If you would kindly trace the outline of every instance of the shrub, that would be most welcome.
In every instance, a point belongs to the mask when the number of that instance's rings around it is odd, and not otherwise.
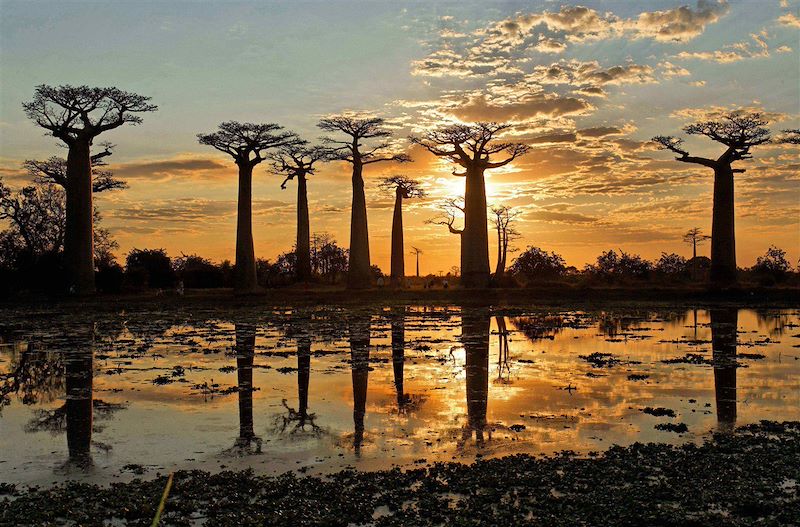
[[[176,275],[173,269],[171,261],[164,249],[134,249],[127,255],[125,273],[131,284],[137,287],[166,288],[174,287],[176,280]]]
[[[529,246],[526,250],[517,257],[509,268],[510,274],[520,276],[529,282],[533,282],[561,277],[566,273],[566,267],[564,258],[554,252],[549,253],[537,247]]]

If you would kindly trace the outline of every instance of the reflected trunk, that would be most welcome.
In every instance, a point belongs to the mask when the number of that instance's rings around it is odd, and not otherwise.
[[[735,425],[737,416],[737,343],[738,310],[734,308],[711,309],[710,314],[715,391],[718,426],[724,430],[732,430]]]
[[[351,357],[351,368],[353,395],[353,408],[354,432],[353,445],[356,455],[359,457],[364,435],[364,423],[366,407],[369,367],[369,353],[370,337],[369,318],[351,321],[349,325]]]
[[[90,336],[86,336],[85,347],[68,351],[65,361],[66,380],[66,426],[69,463],[77,466],[86,467],[92,465],[91,450],[93,423],[93,364],[94,352]]]
[[[306,335],[298,338],[297,349],[298,387],[298,402],[299,406],[298,410],[301,429],[309,420],[308,406],[310,375],[311,355],[311,338]]]
[[[467,426],[464,431],[465,441],[474,431],[476,444],[480,447],[484,441],[484,434],[487,427],[487,413],[489,370],[489,349],[490,319],[488,311],[481,309],[462,312],[462,332],[461,339],[465,354],[466,392],[467,414]]]
[[[236,354],[238,389],[239,418],[240,427],[237,445],[241,447],[249,446],[256,438],[254,431],[253,406],[253,367],[255,347],[256,327],[251,324],[235,324],[236,340]]]
[[[404,348],[405,344],[404,323],[404,318],[402,313],[398,313],[393,316],[391,320],[391,342],[394,379],[398,409],[401,413],[404,411],[408,399],[404,391]]]

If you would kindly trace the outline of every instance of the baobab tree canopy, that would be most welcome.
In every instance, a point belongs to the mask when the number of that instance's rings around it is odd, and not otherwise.
[[[67,160],[56,156],[52,156],[46,160],[26,160],[23,165],[35,182],[43,184],[54,183],[66,189],[68,185],[67,174]],[[96,193],[112,190],[119,190],[128,188],[127,183],[115,177],[111,171],[96,168],[105,165],[104,158],[111,155],[114,145],[107,143],[103,143],[104,150],[90,157],[92,165],[92,191]]]
[[[661,149],[671,151],[677,154],[676,161],[697,164],[714,169],[714,191],[713,195],[711,265],[710,275],[711,281],[718,285],[726,285],[736,281],[736,270],[734,196],[734,173],[742,173],[745,169],[735,169],[731,166],[734,162],[751,158],[750,149],[755,146],[769,143],[771,139],[766,120],[759,113],[729,112],[718,119],[700,121],[684,127],[684,132],[690,135],[702,135],[728,148],[716,159],[693,156],[683,147],[683,140],[672,136],[657,136],[652,139]]]
[[[231,156],[237,164],[244,164],[253,166],[267,159],[264,153],[267,149],[279,147],[299,140],[293,132],[284,131],[282,126],[273,123],[259,124],[246,122],[242,123],[235,121],[227,121],[220,124],[216,132],[196,135],[200,144],[208,145]]]
[[[325,137],[321,140],[328,147],[329,158],[349,162],[352,166],[352,191],[348,283],[349,288],[367,288],[371,286],[371,268],[367,217],[363,175],[363,166],[380,162],[408,162],[412,158],[400,151],[399,146],[386,139],[392,134],[385,126],[384,119],[377,117],[362,117],[347,115],[340,115],[322,119],[318,124],[319,129],[329,132],[335,132],[349,136],[345,141],[331,137]]]
[[[485,170],[502,167],[528,152],[531,147],[519,142],[504,142],[497,139],[512,126],[493,122],[480,122],[472,125],[456,124],[429,131],[419,137],[412,137],[410,141],[423,147],[436,156],[446,158],[464,168],[463,172],[453,171],[453,175],[465,177],[464,214],[464,227],[461,238],[461,268],[462,284],[468,287],[485,287],[489,285],[489,267],[487,217],[487,207],[484,174]],[[501,160],[491,158],[498,154],[506,154]]]
[[[159,107],[149,102],[151,98],[111,87],[104,88],[64,85],[56,87],[45,85],[38,85],[35,90],[34,98],[31,102],[23,103],[23,109],[27,116],[39,126],[48,130],[56,137],[68,144],[79,139],[90,139],[104,132],[126,124],[139,125],[143,120],[139,113],[156,111]]]

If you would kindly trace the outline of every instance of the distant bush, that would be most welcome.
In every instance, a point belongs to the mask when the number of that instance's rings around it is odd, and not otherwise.
[[[613,250],[609,250],[598,256],[595,265],[589,264],[584,269],[584,273],[590,277],[611,281],[622,279],[633,279],[642,280],[647,279],[653,270],[653,264],[640,256],[620,251],[619,254]]]
[[[221,266],[216,265],[209,260],[197,255],[184,255],[173,260],[173,268],[177,276],[183,283],[185,288],[201,289],[204,288],[219,288],[224,286],[225,278],[223,270]]]
[[[791,273],[792,267],[786,257],[785,251],[775,246],[770,246],[765,255],[758,257],[755,265],[751,268],[751,272],[759,279],[759,282],[765,285],[770,285],[774,283],[784,282]]]
[[[689,271],[687,259],[684,257],[674,253],[669,254],[662,252],[661,256],[655,263],[653,267],[656,273],[663,278],[670,279],[684,279],[689,277]]]
[[[509,268],[509,274],[522,277],[526,282],[536,282],[553,279],[561,277],[566,273],[567,269],[564,258],[554,252],[549,253],[537,247],[529,246],[526,250],[517,257]]]
[[[148,287],[153,288],[171,288],[175,286],[177,277],[173,269],[171,260],[164,249],[134,249],[130,251],[126,259],[125,273],[130,285],[136,288]]]

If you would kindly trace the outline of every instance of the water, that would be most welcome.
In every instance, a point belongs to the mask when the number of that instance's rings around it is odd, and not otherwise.
[[[800,310],[618,308],[601,311],[537,308],[496,311],[480,308],[407,306],[390,308],[370,307],[347,311],[330,307],[267,311],[257,308],[108,313],[6,310],[0,322],[0,393],[5,394],[0,415],[0,481],[42,484],[71,478],[106,483],[194,467],[209,470],[252,468],[257,472],[272,473],[290,470],[323,473],[351,466],[367,469],[519,453],[547,454],[567,449],[584,454],[635,441],[699,442],[710,433],[761,420],[800,420]],[[686,424],[689,432],[682,433],[654,428],[661,423]],[[648,407],[672,410],[676,416],[655,416],[641,411]]]

